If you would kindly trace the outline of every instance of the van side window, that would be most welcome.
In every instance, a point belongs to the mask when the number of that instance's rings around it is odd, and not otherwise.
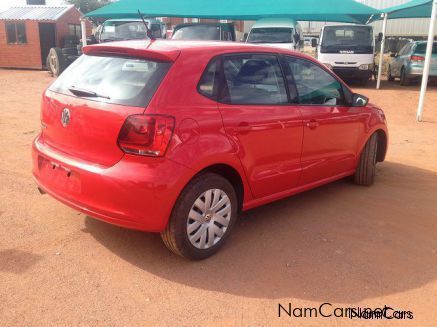
[[[218,85],[219,67],[219,58],[214,58],[208,65],[205,70],[198,85],[198,92],[203,95],[213,100],[217,100]]]
[[[286,57],[285,61],[294,78],[294,82],[289,80],[290,91],[294,88],[293,82],[297,90],[299,103],[307,105],[323,105],[328,106],[345,105],[346,102],[344,98],[342,84],[335,78],[321,67],[318,65],[308,60],[290,57]]]
[[[223,62],[224,78],[224,83],[220,100],[225,103],[236,104],[263,105],[269,105],[286,104],[288,101],[284,80],[278,59],[275,55],[251,54],[244,54],[242,55],[236,55],[224,56]]]

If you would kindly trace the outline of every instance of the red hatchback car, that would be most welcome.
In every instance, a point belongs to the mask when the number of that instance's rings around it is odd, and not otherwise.
[[[387,147],[387,128],[383,110],[369,104],[366,97],[354,93],[333,73],[314,59],[301,54],[275,48],[233,43],[164,41],[131,41],[84,47],[84,54],[67,69],[45,92],[42,100],[41,133],[33,142],[33,173],[41,191],[88,215],[119,226],[151,232],[160,232],[167,247],[176,254],[192,259],[206,258],[216,252],[223,244],[232,230],[239,211],[249,209],[352,175],[358,185],[371,185],[374,180],[376,163],[384,160]]]

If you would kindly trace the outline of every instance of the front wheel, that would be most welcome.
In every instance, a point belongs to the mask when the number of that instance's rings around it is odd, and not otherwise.
[[[231,183],[226,179],[219,175],[212,173],[206,173],[195,177],[184,189],[178,199],[174,207],[168,224],[161,236],[167,248],[176,254],[192,260],[199,260],[207,258],[217,252],[223,245],[231,232],[237,217],[237,209],[238,203],[236,193]]]
[[[367,142],[360,156],[360,160],[357,168],[355,173],[354,180],[355,184],[360,185],[369,186],[373,184],[375,179],[376,168],[377,158],[377,153],[378,137],[377,133],[374,133]]]

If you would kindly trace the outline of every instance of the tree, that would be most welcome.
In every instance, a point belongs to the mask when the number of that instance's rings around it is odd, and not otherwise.
[[[70,3],[73,4],[83,13],[87,13],[97,9],[113,2],[114,1],[108,0],[66,0]]]

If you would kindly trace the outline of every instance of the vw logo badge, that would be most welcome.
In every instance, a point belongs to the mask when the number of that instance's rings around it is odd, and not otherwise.
[[[62,111],[61,118],[61,122],[63,127],[67,127],[70,122],[70,112],[68,108],[64,108]]]

